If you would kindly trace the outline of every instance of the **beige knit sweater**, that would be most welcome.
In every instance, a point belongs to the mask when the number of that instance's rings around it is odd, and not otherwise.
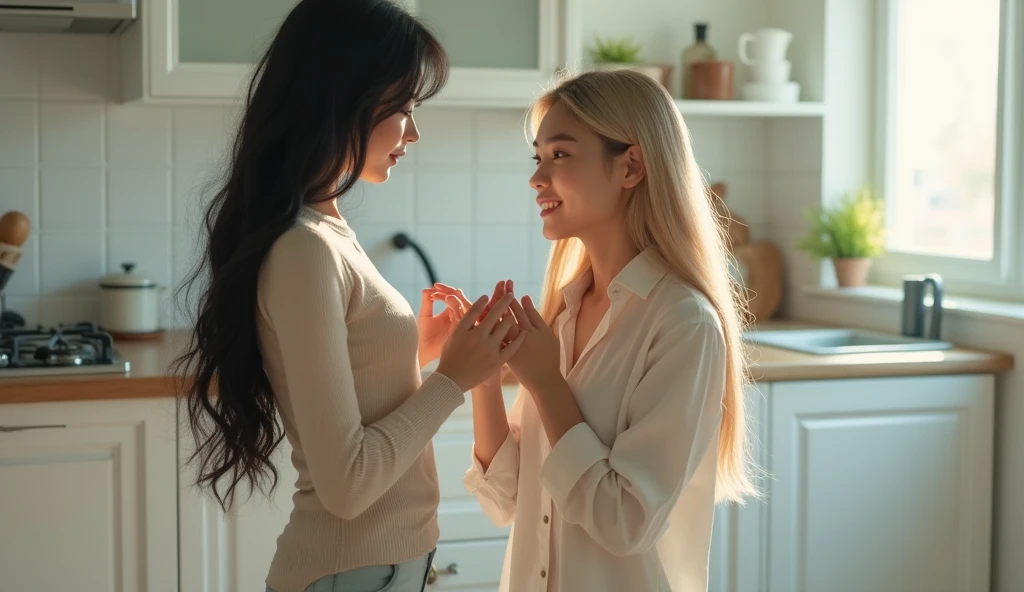
[[[466,396],[452,380],[436,372],[422,382],[418,362],[416,317],[403,296],[382,278],[345,222],[304,207],[297,224],[276,241],[262,267],[259,282],[259,335],[265,369],[276,397],[298,475],[290,519],[279,539],[266,584],[279,592],[297,592],[323,576],[363,566],[404,562],[430,552],[438,540],[437,510],[439,495],[431,438]]]

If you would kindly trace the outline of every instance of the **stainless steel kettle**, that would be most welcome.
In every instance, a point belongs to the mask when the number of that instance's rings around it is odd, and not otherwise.
[[[940,275],[932,273],[930,274],[904,276],[903,281],[904,294],[902,309],[901,334],[905,336],[940,340],[942,312],[943,282]],[[931,286],[932,296],[931,317],[927,329],[925,322],[926,314],[925,297],[929,286]]]

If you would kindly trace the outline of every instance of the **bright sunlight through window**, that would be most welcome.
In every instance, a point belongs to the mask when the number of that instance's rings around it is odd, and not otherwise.
[[[894,203],[888,213],[888,248],[894,251],[982,260],[992,260],[994,250],[999,48],[999,0],[980,0],[967,4],[960,0],[900,0],[898,13],[893,131],[894,149],[890,200]]]

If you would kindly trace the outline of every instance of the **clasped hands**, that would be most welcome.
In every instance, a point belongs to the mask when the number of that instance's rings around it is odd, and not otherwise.
[[[542,317],[530,296],[515,298],[513,281],[507,280],[497,283],[491,297],[484,296],[472,303],[460,289],[438,283],[423,290],[418,323],[420,348],[419,353],[421,367],[440,356],[439,370],[467,390],[480,386],[500,386],[503,368],[505,364],[520,383],[530,391],[561,378],[559,345],[556,337]],[[434,304],[437,300],[445,303],[445,309],[434,315]],[[494,348],[495,352],[480,352],[481,348]]]

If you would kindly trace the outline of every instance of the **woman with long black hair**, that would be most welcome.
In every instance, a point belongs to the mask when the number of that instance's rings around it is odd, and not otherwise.
[[[433,316],[432,289],[425,290],[419,317],[374,268],[336,204],[360,180],[380,184],[419,135],[413,116],[415,106],[440,92],[449,74],[446,54],[436,39],[401,7],[384,0],[302,0],[285,19],[254,74],[225,182],[214,197],[204,218],[208,237],[205,256],[186,286],[205,281],[190,349],[178,360],[178,373],[186,379],[188,418],[198,446],[192,460],[199,465],[199,480],[225,508],[233,502],[239,484],[266,491],[277,486],[277,472],[270,457],[284,436],[289,439],[298,476],[289,523],[279,538],[267,581],[270,590],[421,591],[437,539],[438,482],[430,440],[469,390],[497,371],[515,351],[523,337],[504,343],[514,320],[507,312],[511,296],[490,303],[483,297],[461,323],[447,312]],[[437,371],[422,381],[421,366],[440,356]]]

